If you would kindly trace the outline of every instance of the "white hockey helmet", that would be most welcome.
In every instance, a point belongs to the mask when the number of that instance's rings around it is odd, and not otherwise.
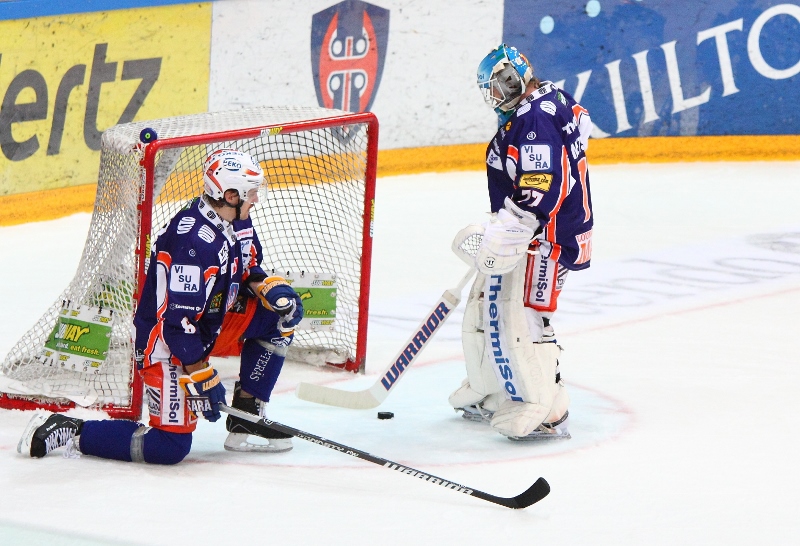
[[[257,161],[248,154],[232,149],[219,149],[210,154],[203,164],[204,192],[213,199],[223,199],[226,191],[230,189],[238,191],[241,200],[244,201],[252,190],[259,190],[265,181],[263,170]]]

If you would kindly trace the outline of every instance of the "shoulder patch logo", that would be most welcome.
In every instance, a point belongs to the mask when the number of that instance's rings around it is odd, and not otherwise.
[[[552,154],[550,145],[546,144],[523,144],[520,155],[522,171],[536,171],[540,172],[545,171],[551,171],[552,165]]]
[[[215,234],[212,228],[206,225],[201,227],[198,231],[198,236],[203,240],[208,243],[212,243],[215,239]]]
[[[487,157],[486,162],[489,166],[502,171],[502,163],[500,157],[491,149]]]
[[[542,101],[540,104],[540,108],[545,112],[551,115],[551,116],[555,115],[556,111],[556,106],[553,102],[549,101]]]
[[[223,294],[220,292],[215,295],[209,302],[208,313],[211,314],[215,313],[219,313],[222,303],[222,298]]]
[[[196,220],[192,217],[184,217],[179,221],[177,229],[177,234],[182,235],[188,233],[194,225]]]
[[[508,122],[507,122],[505,126],[505,130],[508,131],[510,130],[512,126],[512,122],[510,121]]]
[[[548,173],[529,173],[521,176],[519,183],[519,188],[530,188],[540,190],[545,192],[549,191],[551,186],[553,175]]]
[[[173,292],[190,293],[200,291],[201,272],[199,267],[195,265],[172,264],[170,268],[169,286],[169,290]]]

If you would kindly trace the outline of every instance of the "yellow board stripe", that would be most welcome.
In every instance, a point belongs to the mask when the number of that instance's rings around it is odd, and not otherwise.
[[[590,164],[687,162],[692,161],[779,161],[800,160],[800,135],[749,135],[744,136],[658,137],[591,139],[588,154]],[[88,184],[44,191],[0,196],[0,225],[12,225],[53,219],[80,212],[92,212],[97,184]],[[414,173],[483,170],[486,144],[468,144],[462,145],[384,150],[379,152],[378,175],[382,177]],[[325,175],[335,179],[335,170]],[[289,176],[282,183],[290,182],[293,176]],[[291,164],[290,172],[298,167]]]
[[[699,161],[780,161],[800,159],[800,135],[739,135],[733,136],[665,137],[617,138],[593,139],[589,141],[588,157],[590,164],[686,162]],[[488,144],[468,144],[427,148],[412,148],[385,150],[379,153],[378,176],[385,176],[429,172],[440,172],[464,170],[483,170],[485,166],[485,151]]]
[[[0,226],[16,225],[25,223],[49,220],[66,216],[81,212],[92,212],[93,208],[97,184],[87,184],[77,186],[10,195],[0,196]]]
[[[687,162],[710,161],[783,161],[800,159],[800,135],[731,135],[727,136],[621,138],[593,139],[589,141],[588,157],[590,164]]]

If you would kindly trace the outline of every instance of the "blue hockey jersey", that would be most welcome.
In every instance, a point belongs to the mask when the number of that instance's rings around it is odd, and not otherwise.
[[[506,197],[511,198],[519,207],[536,215],[543,229],[543,238],[553,244],[553,257],[570,270],[584,269],[590,266],[593,219],[586,151],[591,124],[588,112],[569,95],[550,82],[544,81],[538,89],[521,101],[505,124],[501,125],[487,149],[486,155],[488,186],[492,213],[502,209]]]
[[[210,353],[221,327],[225,314],[236,301],[239,292],[251,274],[265,275],[260,266],[262,248],[250,219],[230,223],[223,221],[202,197],[193,201],[190,206],[178,213],[158,235],[150,257],[146,278],[134,319],[136,352],[141,366],[146,367],[156,362],[170,362],[176,365],[192,364],[204,358]]]

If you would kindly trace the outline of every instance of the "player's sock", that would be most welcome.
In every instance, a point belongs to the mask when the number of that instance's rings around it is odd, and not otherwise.
[[[84,425],[81,437],[79,441],[79,449],[82,454],[91,455],[104,458],[131,462],[131,439],[135,431],[139,429],[142,425],[136,422],[125,420],[99,420],[97,421],[87,421]]]
[[[191,450],[192,433],[175,433],[144,426],[136,422],[125,420],[86,421],[78,443],[78,448],[82,454],[91,455],[103,458],[132,462],[145,462],[153,464],[175,464],[181,461]]]
[[[21,438],[17,449],[19,453],[28,454],[32,457],[37,458],[43,457],[54,450],[67,445],[68,441],[81,433],[84,421],[79,419],[44,411],[37,411],[29,422]]]

